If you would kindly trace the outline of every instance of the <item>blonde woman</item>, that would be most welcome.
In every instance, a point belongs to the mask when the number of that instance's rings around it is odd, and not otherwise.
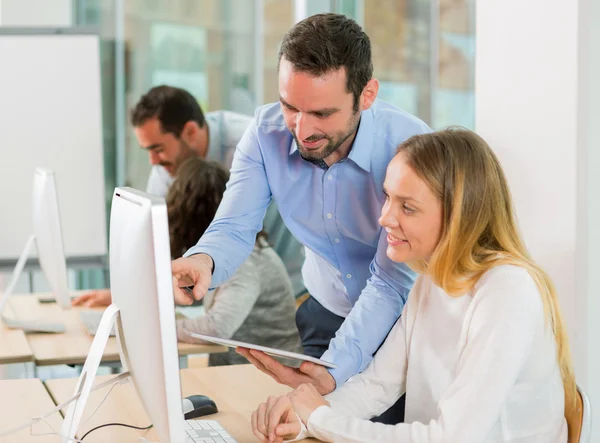
[[[303,385],[287,396],[270,399],[251,415],[254,434],[263,442],[312,436],[325,441],[345,442],[444,443],[567,443],[567,426],[564,415],[574,409],[576,389],[566,333],[553,284],[548,277],[530,258],[517,230],[508,186],[499,162],[484,140],[468,130],[448,130],[416,136],[403,143],[388,168],[384,184],[386,199],[379,222],[388,233],[387,255],[396,262],[407,262],[420,273],[401,317],[367,369],[324,398],[310,385]],[[405,392],[406,396],[406,422],[393,426],[368,421],[390,407]]]

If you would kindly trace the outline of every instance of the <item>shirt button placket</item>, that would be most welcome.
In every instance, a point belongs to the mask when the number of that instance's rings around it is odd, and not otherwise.
[[[334,172],[331,167],[325,174],[323,181],[323,191],[324,211],[326,219],[326,232],[330,239],[330,241],[333,240],[335,244],[339,244],[340,240],[337,233],[337,229],[334,223],[330,223],[329,221],[333,221],[333,210],[335,207],[334,197],[336,192],[334,180]],[[333,252],[337,255],[337,251]]]

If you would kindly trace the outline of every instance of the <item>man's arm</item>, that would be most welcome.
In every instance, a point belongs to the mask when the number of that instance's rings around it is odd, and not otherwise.
[[[352,376],[360,372],[371,362],[373,355],[384,341],[386,337],[399,317],[415,280],[416,276],[405,264],[395,263],[388,258],[386,254],[387,244],[386,233],[383,229],[380,237],[376,255],[370,266],[371,276],[353,308],[330,343],[329,348],[323,356],[324,360],[334,362],[338,368],[329,370],[336,382],[336,387],[340,387]]]
[[[231,339],[235,333],[247,319],[261,293],[260,288],[260,276],[254,262],[250,259],[245,261],[234,275],[215,292],[213,304],[204,315],[189,319],[182,319],[177,321],[177,333],[179,341],[194,343],[205,343],[201,340],[193,337],[189,333],[196,333],[218,337],[226,339]]]
[[[254,121],[245,133],[238,145],[233,161],[230,178],[227,188],[214,219],[209,227],[196,245],[185,253],[184,257],[202,253],[209,255],[213,259],[214,267],[211,286],[215,287],[226,281],[248,257],[255,243],[257,233],[261,230],[264,216],[271,199],[271,194],[258,141],[256,124]]]
[[[399,317],[415,280],[416,275],[406,265],[392,262],[386,255],[387,243],[385,230],[381,232],[376,256],[371,264],[372,275],[354,307],[331,342],[328,351],[322,356],[323,360],[335,363],[337,368],[328,370],[323,366],[309,362],[303,362],[300,368],[292,368],[284,365],[262,352],[240,348],[237,351],[263,372],[272,377],[278,382],[296,388],[303,383],[312,383],[323,396],[343,385],[350,377],[362,371],[373,360],[373,355],[384,341]]]

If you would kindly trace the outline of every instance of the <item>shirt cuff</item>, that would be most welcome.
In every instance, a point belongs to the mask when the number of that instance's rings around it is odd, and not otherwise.
[[[307,421],[307,429],[309,436],[319,438],[320,434],[322,437],[323,433],[319,430],[327,428],[327,421],[334,417],[336,415],[330,407],[326,405],[320,406],[312,412]]]
[[[212,281],[216,280],[215,273],[216,262],[215,260],[213,251],[204,250],[202,247],[197,246],[193,246],[193,247],[189,249],[183,254],[183,258],[188,258],[194,255],[203,254],[207,255],[211,258],[212,262],[212,270],[211,268]],[[208,289],[215,289],[215,286]],[[217,277],[221,277],[218,274]]]
[[[294,439],[290,440],[284,440],[284,443],[288,442],[292,442],[300,440],[302,440],[309,437],[310,436],[308,432],[307,428],[302,421],[300,417],[299,417],[297,413],[296,416],[301,425],[301,429],[297,436]]]
[[[357,374],[359,371],[357,364],[348,352],[344,352],[328,350],[323,355],[321,358],[322,360],[334,363],[337,367],[334,369],[328,369],[329,372],[333,377],[336,383],[336,389],[340,387],[351,377]]]

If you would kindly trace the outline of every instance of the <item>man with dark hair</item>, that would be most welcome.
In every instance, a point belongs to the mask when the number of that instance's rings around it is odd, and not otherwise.
[[[214,160],[229,169],[235,148],[251,121],[251,117],[227,111],[217,111],[204,114],[195,98],[187,91],[179,88],[164,85],[151,88],[139,101],[131,111],[131,120],[136,137],[142,148],[148,152],[152,168],[147,187],[149,193],[165,196],[174,178],[177,168],[181,162],[193,155]]]
[[[234,158],[228,188],[215,219],[195,247],[173,263],[173,273],[180,285],[194,284],[193,297],[199,300],[210,287],[217,286],[227,279],[248,256],[270,201],[274,199],[288,228],[305,247],[306,257],[302,272],[305,285],[311,295],[298,309],[296,320],[305,353],[333,362],[338,367],[328,372],[324,367],[306,362],[298,369],[286,367],[262,353],[240,350],[253,364],[282,383],[295,387],[302,383],[313,383],[322,394],[326,394],[366,367],[400,315],[415,277],[406,265],[394,263],[386,255],[387,235],[377,222],[386,197],[382,187],[386,169],[398,145],[413,135],[430,131],[426,124],[401,110],[376,98],[379,84],[373,76],[370,40],[359,25],[341,14],[320,14],[308,18],[295,25],[283,39],[279,55],[279,103],[263,106],[257,110],[254,121],[240,142]],[[185,291],[175,288],[176,299],[181,303],[193,302]],[[392,416],[385,422],[397,423],[401,416]]]
[[[280,67],[283,58],[290,63],[296,71],[309,73],[316,77],[320,77],[344,67],[346,71],[346,90],[353,95],[353,113],[359,113],[360,97],[365,87],[372,77],[373,71],[370,40],[366,34],[353,20],[349,20],[340,15],[332,14],[323,14],[301,21],[289,31],[282,41],[279,53],[278,68]]]

